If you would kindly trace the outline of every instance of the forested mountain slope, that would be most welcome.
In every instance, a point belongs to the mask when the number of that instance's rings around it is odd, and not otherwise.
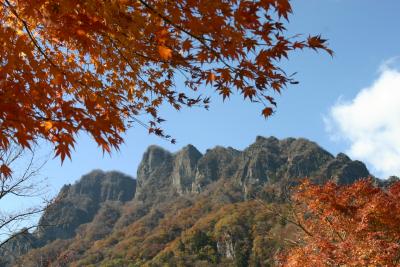
[[[351,183],[359,178],[371,176],[362,162],[352,160],[344,154],[332,155],[311,141],[291,138],[280,140],[273,137],[257,137],[256,141],[243,151],[222,147],[215,147],[202,154],[193,146],[189,145],[174,154],[157,146],[151,146],[145,153],[137,171],[136,180],[117,172],[106,173],[95,171],[84,176],[76,184],[65,186],[59,193],[56,204],[42,215],[41,222],[45,225],[34,232],[18,238],[8,244],[2,251],[3,266],[268,266],[273,265],[274,256],[287,246],[287,241],[296,236],[299,231],[293,226],[281,219],[287,207],[286,199],[289,187],[302,178],[308,177],[319,184],[331,179],[341,184]],[[277,214],[276,209],[283,213]]]

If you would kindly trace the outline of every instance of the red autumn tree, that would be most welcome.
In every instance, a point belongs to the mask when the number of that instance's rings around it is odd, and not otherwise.
[[[81,131],[88,133],[106,151],[116,148],[124,141],[121,136],[134,121],[141,124],[157,135],[167,137],[158,124],[162,121],[157,110],[164,102],[175,108],[198,105],[208,108],[209,98],[203,97],[205,87],[211,85],[224,99],[237,90],[244,98],[264,104],[262,114],[267,117],[272,113],[276,103],[270,95],[271,91],[279,91],[293,80],[278,66],[280,58],[287,58],[291,51],[307,48],[324,50],[331,54],[324,40],[318,36],[286,36],[283,21],[291,12],[290,0],[178,0],[174,1],[144,0],[0,0],[0,149],[6,150],[12,140],[27,149],[39,138],[53,142],[56,154],[63,160],[74,146],[76,134]],[[3,163],[1,173],[9,174],[11,170]]]
[[[331,182],[324,185],[315,185],[306,180],[297,189],[293,197],[293,220],[302,230],[303,234],[294,247],[287,252],[283,266],[400,266],[400,182],[396,182],[387,188],[376,187],[370,179],[365,179],[356,182],[352,185],[340,186]]]

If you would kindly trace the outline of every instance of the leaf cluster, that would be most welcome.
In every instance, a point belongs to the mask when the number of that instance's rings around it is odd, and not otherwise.
[[[284,265],[289,266],[398,266],[400,258],[399,250],[400,238],[399,224],[400,220],[400,183],[396,182],[387,188],[376,187],[371,179],[365,179],[346,186],[340,186],[330,182],[324,185],[318,185],[312,184],[308,181],[304,181],[298,188],[293,198],[294,202],[294,216],[297,224],[302,226],[305,233],[303,237],[287,254]]]
[[[210,99],[205,96],[205,88],[210,84],[225,100],[236,90],[246,99],[263,104],[262,114],[267,117],[273,113],[276,103],[270,91],[280,92],[287,84],[296,82],[278,66],[280,59],[288,57],[290,51],[307,48],[324,50],[332,54],[324,39],[318,36],[303,38],[299,36],[286,37],[283,20],[287,19],[292,10],[289,0],[179,0],[175,1],[143,0],[136,1],[124,0],[103,1],[99,0],[0,0],[0,149],[6,150],[12,140],[27,149],[40,138],[53,143],[55,154],[63,160],[71,155],[78,132],[87,132],[106,153],[118,148],[123,141],[123,133],[134,125],[144,126],[150,132],[175,142],[169,135],[165,134],[160,124],[163,120],[159,114],[160,105],[167,104],[178,110],[183,106],[201,106],[208,109]],[[3,174],[10,175],[11,170],[3,164],[0,169]]]

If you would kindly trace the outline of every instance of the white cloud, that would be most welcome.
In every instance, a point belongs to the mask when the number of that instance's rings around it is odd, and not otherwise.
[[[393,60],[386,62],[380,69],[379,77],[374,81],[372,85],[361,90],[354,99],[348,102],[338,101],[330,110],[329,116],[325,120],[327,129],[334,138],[342,138],[350,142],[350,146],[347,152],[351,157],[364,161],[374,169],[384,178],[393,175],[400,176],[400,71],[390,66],[393,62]]]

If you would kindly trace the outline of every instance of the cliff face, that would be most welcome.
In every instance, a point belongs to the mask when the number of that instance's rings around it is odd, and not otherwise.
[[[247,256],[241,260],[245,265],[250,263],[253,238],[249,229],[256,226],[248,222],[259,223],[250,218],[258,216],[256,212],[247,213],[246,204],[256,209],[260,208],[246,202],[256,196],[266,199],[275,199],[267,194],[269,187],[283,187],[295,183],[300,178],[308,177],[318,183],[323,183],[330,179],[342,184],[351,183],[360,178],[370,175],[364,164],[358,161],[353,161],[344,154],[339,154],[335,157],[314,143],[305,139],[284,139],[257,137],[255,142],[243,151],[218,146],[202,154],[193,145],[188,145],[176,153],[172,153],[158,146],[150,146],[144,154],[138,169],[136,180],[117,172],[94,171],[84,176],[76,184],[64,186],[60,192],[54,205],[44,213],[40,221],[41,227],[31,234],[27,234],[28,243],[19,238],[7,244],[7,253],[0,249],[5,267],[12,262],[18,262],[19,266],[38,266],[35,258],[45,255],[55,257],[66,257],[60,247],[68,247],[72,251],[80,252],[69,260],[75,263],[80,261],[81,266],[97,264],[115,256],[114,254],[95,253],[98,249],[92,248],[94,241],[102,239],[102,244],[108,244],[107,251],[119,250],[123,247],[130,251],[129,258],[134,259],[159,260],[158,252],[204,218],[209,218],[208,214],[231,203],[243,203],[241,215],[232,219],[249,228],[237,232],[234,236],[223,227],[220,231],[208,229],[214,236],[196,232],[193,238],[200,241],[199,249],[203,249],[201,243],[216,252],[215,256],[221,263],[223,258],[228,261],[234,261],[238,258],[236,254],[243,250],[242,246],[246,246]],[[212,220],[225,222],[230,215],[221,210],[221,215]],[[249,222],[240,221],[243,214],[249,218]],[[26,256],[15,261],[18,256],[29,252]],[[124,262],[111,266],[128,266]],[[4,256],[11,255],[9,251],[17,255],[15,258]],[[189,251],[197,257],[200,252]],[[86,257],[97,259],[85,262]],[[151,246],[150,252],[146,252],[146,246]],[[136,265],[144,262],[132,260]],[[182,245],[188,240],[181,239]],[[229,209],[236,210],[235,205]],[[248,233],[248,238],[242,234]]]
[[[293,182],[300,178],[309,177],[319,184],[331,179],[339,183],[351,183],[360,177],[366,177],[370,175],[364,164],[358,161],[353,161],[343,153],[335,157],[314,143],[305,139],[297,139],[291,138],[280,140],[273,137],[266,138],[257,136],[256,142],[243,151],[239,151],[232,148],[217,147],[210,149],[203,155],[194,147],[190,145],[173,154],[159,147],[153,146],[146,151],[137,173],[138,186],[136,196],[136,200],[147,201],[161,201],[158,197],[163,196],[164,198],[191,193],[199,193],[210,184],[220,179],[229,179],[242,186],[245,193],[254,190],[267,183],[274,183]]]
[[[171,153],[158,146],[151,146],[144,154],[141,162],[138,168],[137,175],[137,187],[135,197],[136,200],[146,202],[162,201],[163,199],[169,197],[172,193],[171,189],[172,182],[171,175],[173,168],[173,163],[174,157]]]
[[[178,194],[182,195],[188,193],[192,191],[193,178],[196,174],[198,162],[202,155],[194,146],[188,145],[182,149],[182,150],[175,154],[174,161],[174,167],[172,173],[172,183]]]

